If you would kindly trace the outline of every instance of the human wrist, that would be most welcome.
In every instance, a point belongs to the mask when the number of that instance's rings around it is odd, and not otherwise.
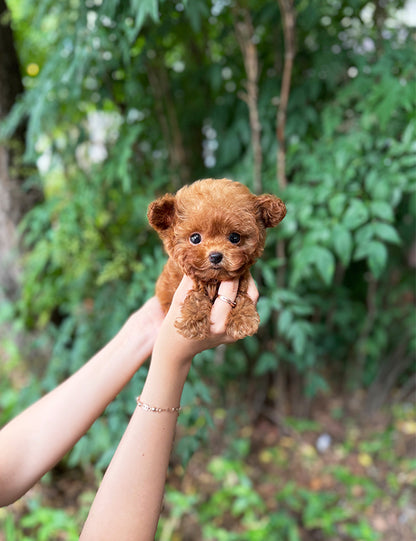
[[[180,401],[183,389],[191,364],[182,362],[178,363],[170,355],[162,356],[154,352],[151,359],[148,373],[145,384],[140,394],[143,401],[149,404],[161,407],[176,407],[180,405]]]
[[[136,399],[137,408],[138,407],[142,409],[146,412],[157,413],[173,413],[179,415],[182,411],[182,410],[181,406],[167,407],[161,407],[149,404],[143,402],[141,396],[139,395]]]
[[[164,369],[187,374],[191,366],[194,355],[193,349],[190,348],[185,339],[179,338],[175,335],[174,337],[164,336],[160,333],[155,343],[152,354],[151,360],[151,364],[156,365],[165,366]]]
[[[173,350],[158,349],[156,346],[151,357],[150,365],[150,369],[154,369],[155,372],[168,374],[171,380],[184,383],[188,375],[192,363],[193,357]]]

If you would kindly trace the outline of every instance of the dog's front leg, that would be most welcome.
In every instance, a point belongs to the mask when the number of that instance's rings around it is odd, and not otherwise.
[[[226,323],[226,333],[234,339],[237,340],[255,334],[259,328],[260,319],[255,306],[253,302],[247,293],[250,274],[246,273],[240,280],[239,290],[235,301],[237,305],[231,310]]]
[[[231,311],[226,323],[226,333],[234,339],[237,340],[255,334],[259,328],[260,319],[253,302],[247,294],[239,294],[236,299],[236,306]]]
[[[187,295],[182,305],[181,311],[181,315],[175,322],[175,326],[180,333],[186,338],[191,339],[199,338],[200,339],[206,338],[209,334],[210,326],[210,316],[212,305],[212,303],[204,289],[204,288],[196,286]]]

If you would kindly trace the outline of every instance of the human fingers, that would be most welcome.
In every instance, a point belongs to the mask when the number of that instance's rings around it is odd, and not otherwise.
[[[252,276],[250,274],[247,290],[247,294],[251,299],[253,301],[254,305],[256,305],[259,297],[259,292],[257,288],[256,284]]]
[[[216,298],[211,311],[211,332],[216,335],[225,333],[225,324],[228,316],[233,307],[238,292],[239,280],[235,280],[233,281],[225,281],[221,283],[218,292],[217,298]]]

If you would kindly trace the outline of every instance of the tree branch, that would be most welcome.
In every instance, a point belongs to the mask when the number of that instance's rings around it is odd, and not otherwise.
[[[247,80],[246,83],[246,93],[241,93],[240,96],[247,104],[249,111],[249,116],[254,163],[253,176],[253,186],[255,193],[262,193],[262,164],[261,133],[261,125],[259,117],[258,104],[258,84],[259,68],[257,48],[254,39],[254,29],[250,13],[247,9],[239,7],[234,11],[239,20],[236,20],[235,25],[236,36],[242,53]]]
[[[183,184],[190,182],[190,173],[187,161],[186,154],[181,133],[174,101],[172,97],[168,76],[165,68],[162,64],[156,65],[149,63],[147,65],[147,73],[154,100],[156,113],[168,151],[171,171],[171,178],[174,189],[179,189]]]
[[[277,161],[277,182],[279,190],[283,190],[287,187],[286,168],[286,155],[285,132],[287,113],[287,108],[289,99],[293,66],[295,54],[295,14],[293,0],[278,0],[283,28],[284,38],[284,60],[279,102],[277,110],[276,123],[277,153],[276,159]],[[276,257],[283,263],[276,271],[276,285],[281,289],[286,286],[287,273],[286,252],[286,242],[282,239],[276,243]],[[276,386],[280,397],[289,394],[286,388],[287,382],[283,376],[284,371],[290,375],[290,367],[283,362],[276,376],[277,381]],[[278,312],[274,312],[273,317],[275,325],[277,325]],[[291,397],[297,400],[298,396],[294,395],[291,389]],[[279,409],[279,404],[277,401],[275,409]],[[294,373],[294,378],[298,377]]]
[[[284,62],[279,103],[277,112],[276,127],[276,133],[278,145],[277,156],[277,177],[279,188],[283,189],[287,186],[286,169],[286,153],[285,132],[287,113],[287,108],[289,99],[293,66],[295,54],[295,13],[293,0],[278,0],[282,20],[284,35]]]
[[[386,403],[390,393],[396,384],[400,376],[414,363],[414,359],[412,355],[406,355],[408,343],[404,336],[396,348],[386,360],[382,363],[376,378],[371,385],[367,394],[365,406],[365,410],[368,414],[372,414]]]

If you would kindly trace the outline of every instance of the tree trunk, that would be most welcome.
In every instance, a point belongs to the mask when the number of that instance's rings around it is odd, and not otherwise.
[[[239,95],[248,106],[253,156],[253,189],[256,194],[261,194],[263,190],[262,185],[262,164],[263,160],[261,144],[261,127],[258,103],[259,90],[258,88],[259,70],[260,72],[257,48],[254,39],[254,29],[251,15],[248,9],[240,7],[234,9],[235,19],[235,28],[237,40],[240,46],[243,58],[247,80],[246,81],[246,92]]]
[[[163,64],[155,62],[153,63],[149,62],[147,65],[147,74],[151,89],[155,99],[155,105],[156,115],[159,121],[165,143],[168,149],[171,174],[171,180],[173,189],[177,190],[183,185],[190,182],[191,176],[187,157],[174,100],[167,71]]]
[[[277,179],[280,190],[284,190],[287,186],[286,169],[286,141],[285,132],[287,113],[287,109],[289,100],[293,67],[295,55],[295,10],[293,0],[278,0],[282,21],[284,36],[284,58],[282,80],[276,122],[277,150]]]
[[[34,204],[33,194],[23,190],[23,179],[19,178],[18,167],[24,146],[25,128],[22,124],[16,131],[13,141],[0,141],[0,298],[15,299],[18,291],[19,273],[18,255],[19,250],[17,226],[25,212]],[[19,63],[14,43],[12,30],[10,24],[10,15],[4,0],[0,0],[0,122],[6,118],[23,89]]]

